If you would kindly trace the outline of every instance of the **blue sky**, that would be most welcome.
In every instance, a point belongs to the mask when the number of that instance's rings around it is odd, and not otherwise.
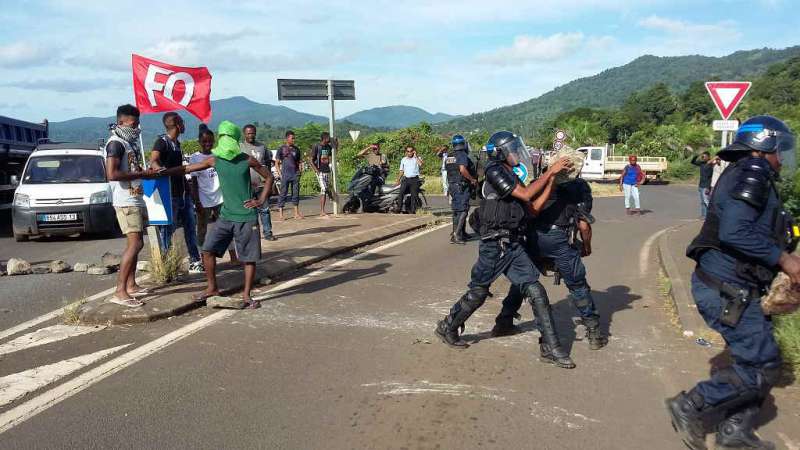
[[[176,65],[207,66],[213,75],[212,99],[242,95],[259,102],[277,104],[276,78],[334,78],[356,80],[357,100],[337,102],[337,117],[376,106],[407,104],[438,112],[461,114],[483,111],[535,97],[571,80],[624,64],[644,54],[663,56],[694,54],[721,56],[737,50],[766,47],[779,48],[800,44],[800,1],[780,0],[602,0],[554,0],[532,1],[500,0],[382,0],[339,2],[319,1],[183,0],[116,3],[96,0],[19,0],[3,3],[0,33],[0,114],[28,120],[63,120],[75,117],[112,115],[117,104],[133,102],[129,57],[133,52]],[[325,102],[281,102],[294,109],[326,115]]]

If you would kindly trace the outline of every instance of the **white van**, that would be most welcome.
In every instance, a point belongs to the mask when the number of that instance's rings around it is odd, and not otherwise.
[[[57,143],[39,145],[27,162],[14,194],[12,211],[13,234],[16,241],[26,241],[32,235],[69,235],[79,233],[114,233],[117,229],[116,215],[111,202],[111,189],[106,176],[104,151],[101,145],[93,144]]]

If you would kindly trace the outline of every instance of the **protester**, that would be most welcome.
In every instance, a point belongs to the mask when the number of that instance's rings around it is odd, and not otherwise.
[[[639,187],[644,180],[644,173],[641,168],[637,163],[637,157],[634,155],[629,155],[629,164],[624,167],[622,174],[619,180],[619,189],[624,192],[626,213],[629,215],[636,215],[641,214],[640,204]],[[633,203],[633,209],[631,209],[631,203]]]
[[[380,152],[380,143],[373,143],[359,152],[357,156],[365,159],[367,164],[367,165],[380,167],[384,179],[388,175],[389,167],[387,158]]]
[[[196,184],[194,201],[197,213],[197,234],[200,247],[204,244],[209,225],[215,222],[218,218],[223,199],[216,170],[211,167],[204,170],[190,173]],[[214,133],[206,125],[201,123],[200,126],[198,140],[201,150],[189,156],[189,164],[198,164],[213,156],[211,151],[215,143]],[[239,262],[232,246],[229,250],[231,262]]]
[[[141,179],[155,177],[156,171],[144,168],[143,154],[139,146],[139,121],[140,111],[132,105],[122,105],[117,110],[116,117],[117,121],[105,146],[106,160],[106,172],[112,192],[112,202],[121,231],[126,237],[126,247],[121,259],[115,294],[110,298],[109,302],[132,308],[144,305],[138,298],[148,294],[146,290],[136,284],[135,273],[139,253],[143,247],[142,237],[144,225],[145,208]]]
[[[251,298],[251,290],[255,279],[256,263],[261,258],[261,247],[259,233],[257,209],[266,203],[269,197],[269,189],[262,189],[258,198],[253,198],[249,168],[253,169],[264,178],[266,186],[272,184],[272,173],[253,157],[242,152],[239,143],[242,131],[230,121],[223,121],[218,128],[218,142],[212,150],[212,156],[198,163],[186,166],[186,172],[196,172],[212,168],[216,170],[224,200],[220,210],[219,218],[207,234],[203,250],[203,257],[208,285],[205,291],[194,296],[194,300],[201,301],[219,294],[216,277],[216,257],[221,257],[233,241],[239,259],[244,265],[244,286],[242,296],[247,308],[253,309],[261,306]]]
[[[301,164],[301,152],[294,144],[295,135],[293,131],[287,131],[285,135],[286,143],[279,148],[277,152],[277,167],[280,174],[281,184],[280,195],[278,204],[280,220],[285,220],[283,209],[290,189],[292,193],[289,200],[294,206],[294,218],[303,220],[304,216],[300,213],[299,204],[300,178],[302,169]]]
[[[171,246],[173,233],[179,225],[183,226],[186,246],[190,261],[189,268],[189,273],[202,273],[204,269],[201,261],[197,243],[195,210],[192,193],[193,183],[188,183],[184,175],[180,174],[170,176],[171,210],[171,224],[157,226],[158,240],[162,252],[167,252]],[[177,112],[168,112],[163,115],[162,120],[166,133],[158,137],[154,143],[150,158],[150,164],[153,169],[158,170],[162,168],[175,168],[183,165],[183,155],[178,137],[185,131],[184,121]]]
[[[705,219],[709,202],[711,187],[711,180],[713,176],[715,161],[710,158],[710,153],[705,151],[699,155],[694,155],[690,163],[700,168],[700,176],[698,185],[698,189],[700,200],[700,217]]]
[[[332,152],[331,138],[329,132],[322,132],[320,142],[314,145],[311,150],[310,160],[310,164],[316,175],[319,183],[320,191],[320,216],[324,218],[328,218],[325,208],[327,197],[332,195],[331,191],[330,178],[331,169],[330,167]]]
[[[252,124],[248,124],[243,128],[244,138],[244,142],[240,143],[240,149],[247,154],[253,157],[263,165],[269,169],[272,167],[272,156],[270,151],[266,149],[262,143],[256,141],[256,127]],[[272,231],[272,224],[269,203],[265,203],[259,210],[259,214],[261,219],[262,233],[262,237],[268,241],[273,241],[277,240]],[[271,191],[272,185],[266,186],[263,179],[255,170],[251,169],[250,174],[252,187],[256,197],[260,196],[261,190],[267,189]]]

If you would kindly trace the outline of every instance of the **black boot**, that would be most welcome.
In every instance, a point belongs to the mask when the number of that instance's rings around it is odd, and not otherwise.
[[[449,313],[443,320],[439,321],[435,330],[435,334],[446,344],[454,348],[463,349],[469,347],[468,343],[460,338],[459,332],[463,332],[465,322],[472,314],[477,309],[484,303],[486,298],[489,294],[488,289],[482,288],[474,288],[466,293],[454,304]]]
[[[730,416],[718,425],[716,436],[716,449],[720,450],[739,449],[770,450],[775,450],[775,445],[771,442],[762,440],[754,433],[754,426],[759,410],[759,406],[750,406]]]
[[[568,353],[562,348],[557,334],[553,317],[548,298],[545,290],[541,283],[538,282],[529,286],[526,293],[532,305],[534,316],[538,322],[541,335],[539,340],[541,360],[555,365],[562,368],[571,369],[577,367],[571,359]]]
[[[608,338],[604,335],[600,329],[600,324],[599,317],[595,316],[591,316],[582,319],[582,323],[586,328],[586,337],[589,343],[590,350],[598,350],[604,347],[608,342]]]
[[[704,404],[703,398],[699,393],[692,391],[688,394],[683,391],[674,397],[666,400],[665,404],[670,415],[672,425],[674,429],[680,436],[684,444],[691,450],[706,450],[705,437],[705,432],[701,415],[701,410]]]
[[[513,318],[508,318],[508,320],[505,318],[502,319],[498,319],[495,324],[491,331],[491,336],[494,337],[510,336],[516,334],[522,331],[513,323]]]
[[[460,212],[453,212],[453,216],[452,231],[450,237],[450,243],[457,244],[463,244],[465,243],[459,234],[460,226],[459,222],[460,218]]]

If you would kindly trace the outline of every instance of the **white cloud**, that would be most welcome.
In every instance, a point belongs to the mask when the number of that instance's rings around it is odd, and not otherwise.
[[[522,35],[515,37],[514,42],[510,47],[503,47],[489,54],[485,54],[479,57],[480,61],[493,64],[508,66],[531,62],[547,62],[559,60],[569,57],[571,53],[578,49],[584,41],[584,34],[578,33],[557,33],[546,37]]]
[[[58,53],[58,49],[52,46],[44,47],[24,42],[16,42],[4,46],[0,46],[0,68],[27,68],[49,64]]]
[[[28,90],[37,90],[52,91],[62,93],[74,93],[85,92],[103,89],[118,89],[123,88],[129,84],[128,80],[111,79],[107,78],[81,79],[70,79],[51,78],[39,80],[22,80],[2,83],[0,86],[18,88]]]
[[[639,21],[638,25],[644,28],[664,32],[680,38],[694,39],[692,38],[714,38],[718,39],[725,38],[737,38],[742,35],[736,28],[736,23],[728,20],[712,24],[699,24],[652,15]]]

